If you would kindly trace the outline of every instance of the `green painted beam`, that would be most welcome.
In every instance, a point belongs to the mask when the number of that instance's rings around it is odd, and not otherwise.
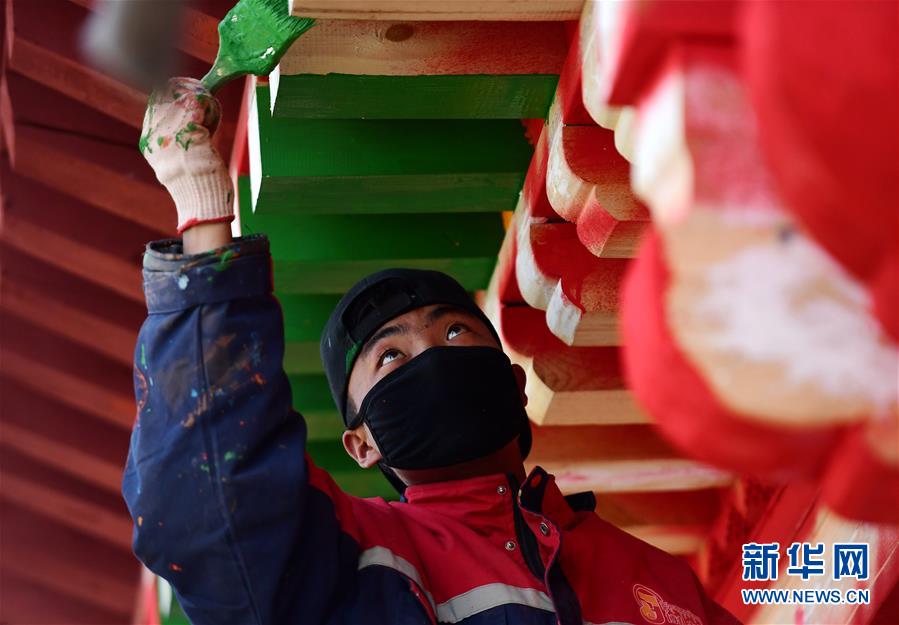
[[[361,278],[377,270],[399,266],[440,270],[452,275],[469,291],[486,288],[496,261],[496,255],[505,232],[500,214],[347,215],[286,216],[243,212],[241,217],[243,232],[263,232],[268,234],[275,263],[275,288],[279,293],[342,294]]]
[[[501,211],[514,209],[532,152],[519,120],[386,120],[274,119],[268,112],[268,89],[259,86],[256,92],[258,105],[250,132],[258,134],[258,145],[251,143],[251,175],[254,181],[254,212],[269,214],[364,214]]]
[[[546,116],[558,81],[558,75],[550,74],[518,75],[448,75],[380,76],[337,74],[322,74],[279,75],[271,114],[275,118],[310,119],[511,119],[542,118]]]

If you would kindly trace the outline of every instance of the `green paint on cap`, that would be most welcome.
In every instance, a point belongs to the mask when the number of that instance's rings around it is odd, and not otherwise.
[[[361,343],[354,343],[347,352],[346,357],[346,362],[345,366],[346,370],[346,374],[349,374],[351,370],[357,355],[361,346]]]

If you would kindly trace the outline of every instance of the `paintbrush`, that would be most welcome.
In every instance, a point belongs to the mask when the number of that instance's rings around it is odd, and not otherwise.
[[[315,23],[313,19],[293,17],[288,12],[287,0],[240,0],[225,16],[218,26],[219,40],[219,50],[212,68],[202,79],[202,83],[213,94],[225,83],[235,78],[249,74],[262,75],[270,73],[291,44]]]

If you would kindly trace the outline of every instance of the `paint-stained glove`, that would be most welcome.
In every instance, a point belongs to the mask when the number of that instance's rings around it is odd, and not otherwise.
[[[198,80],[183,77],[170,79],[166,86],[151,94],[145,115],[139,148],[153,169],[158,179],[167,188],[177,207],[179,233],[196,224],[214,222],[230,222],[234,217],[232,204],[233,196],[232,184],[223,161],[210,140],[219,123],[221,114],[220,104]]]

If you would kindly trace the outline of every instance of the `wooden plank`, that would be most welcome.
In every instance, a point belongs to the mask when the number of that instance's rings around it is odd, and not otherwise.
[[[524,21],[575,20],[579,17],[583,0],[455,0],[449,3],[423,2],[412,0],[290,0],[290,14],[297,16],[336,19],[343,19],[431,21],[442,20],[503,21]]]
[[[558,77],[551,74],[498,76],[488,75],[398,76],[362,76],[342,74],[315,75],[301,74],[280,77],[272,81],[274,102],[271,114],[276,118],[321,119],[504,119],[538,118],[546,115]]]
[[[361,278],[380,269],[401,266],[441,270],[453,275],[466,289],[473,291],[486,287],[495,261],[495,255],[504,234],[500,214],[471,214],[462,216],[449,214],[401,215],[323,215],[303,216],[271,215],[243,211],[242,219],[243,232],[267,232],[270,236],[272,253],[276,263],[275,286],[278,293],[342,294]]]
[[[138,577],[139,565],[128,551],[113,547],[17,508],[5,505],[3,509],[4,525],[4,556],[1,563],[4,578],[10,576],[37,584],[54,593],[59,593],[119,614],[130,614],[133,608]]]
[[[254,210],[263,213],[369,213],[484,212],[510,210],[514,207],[531,151],[518,120],[295,120],[273,119],[268,113],[268,94],[264,88],[257,88],[256,107],[250,114],[250,168]]]
[[[515,263],[517,280],[524,299],[532,306],[546,311],[546,324],[555,335],[568,345],[595,346],[615,345],[619,343],[617,325],[618,289],[626,267],[626,260],[599,259],[582,246],[575,225],[568,223],[544,223],[528,216],[528,206],[523,194],[519,204],[517,254]]]
[[[732,481],[732,475],[725,471],[695,461],[679,458],[659,459],[651,463],[643,461],[624,461],[608,462],[596,461],[580,463],[560,463],[546,468],[555,475],[560,487],[565,491],[591,490],[597,492],[645,492],[691,490],[724,487]]]
[[[713,488],[670,492],[610,493],[597,493],[597,515],[620,527],[689,527],[704,526],[708,528],[718,517],[723,494],[729,489]]]
[[[572,84],[568,81],[562,81],[546,125],[548,148],[545,189],[548,200],[554,211],[566,220],[578,224],[578,235],[584,246],[594,254],[601,257],[633,257],[636,251],[636,244],[649,218],[649,213],[630,188],[630,165],[619,153],[616,141],[617,133],[594,124],[588,118],[587,123],[566,123],[566,102],[581,103],[580,83]],[[571,66],[579,68],[576,41],[566,64],[566,74]],[[580,122],[587,116],[576,109],[570,116]],[[566,88],[576,90],[566,94]]]
[[[0,363],[0,373],[26,387],[116,426],[130,429],[134,421],[135,407],[134,398],[86,380],[79,376],[53,367],[7,348]]]
[[[6,448],[17,452],[103,489],[109,493],[119,496],[121,492],[122,468],[120,463],[111,462],[92,452],[69,442],[54,439],[30,429],[5,421],[0,424],[0,445]]]
[[[553,426],[545,425],[534,428],[534,448],[526,463],[528,468],[539,465],[556,476],[556,480],[563,492],[570,493],[588,490],[598,493],[624,493],[682,491],[716,488],[729,484],[731,477],[727,472],[681,458],[649,425]],[[661,516],[647,521],[647,525],[662,525]],[[689,520],[688,525],[699,524],[694,520]],[[632,520],[631,525],[638,524]]]
[[[104,112],[111,117],[136,128],[141,128],[147,98],[146,94],[78,62],[55,52],[42,47],[17,34],[12,40],[9,68],[79,101]]]
[[[679,41],[694,40],[698,42],[730,44],[734,41],[740,2],[707,3],[701,0],[682,0],[678,2],[654,2],[639,6],[633,3],[600,2],[598,20],[602,25],[598,53],[600,61],[598,96],[602,103],[614,105],[635,105],[642,92],[654,78],[671,45]]]
[[[34,583],[24,581],[11,576],[3,576],[3,600],[0,604],[0,622],[16,625],[52,625],[64,623],[68,625],[124,625],[131,622],[129,613],[120,613],[108,611],[86,602],[77,600],[58,594],[53,595],[52,601],[48,601],[46,588]]]
[[[0,67],[0,151],[5,151],[9,154],[9,158],[11,162],[15,160],[15,137],[14,116],[8,83],[7,75],[4,58],[1,62],[3,67]]]
[[[106,146],[93,142],[59,135],[50,131],[18,126],[16,159],[12,166],[17,173],[124,219],[129,220],[158,232],[169,233],[174,232],[176,214],[173,201],[162,186],[140,180],[119,171],[112,166],[96,162],[102,155],[89,152],[103,152],[104,162],[121,157],[122,148],[118,146]],[[71,145],[71,150],[62,148],[64,144]],[[92,158],[83,157],[87,152]],[[129,152],[128,158],[135,158]]]
[[[132,523],[130,518],[107,508],[72,496],[44,484],[18,476],[4,469],[0,474],[3,487],[0,491],[0,498],[10,503],[104,541],[127,550],[131,548]]]
[[[318,20],[314,28],[297,40],[280,60],[279,69],[281,79],[294,74],[326,75],[330,73],[373,76],[506,75],[559,74],[569,46],[563,24],[536,22],[420,22],[393,24],[386,22],[350,20]]]
[[[351,20],[323,20],[292,45],[270,78],[272,113],[274,117],[322,118],[409,119],[498,118],[515,119],[544,117],[549,106],[567,46],[564,28],[560,23],[524,22],[505,23],[485,22],[425,22],[397,24]]]
[[[4,245],[107,288],[134,301],[140,302],[144,301],[139,268],[117,257],[33,224],[26,220],[6,214],[0,232],[0,238]],[[71,261],[76,258],[78,262]]]
[[[25,320],[103,354],[114,360],[128,366],[132,365],[136,331],[127,329],[116,323],[64,303],[37,290],[25,285],[5,278],[0,284],[0,307]]]
[[[276,293],[284,315],[285,331],[285,346],[284,367],[287,372],[301,374],[324,373],[319,351],[319,340],[327,319],[339,300],[338,295]]]
[[[603,424],[621,424],[644,423],[648,421],[646,414],[636,405],[630,391],[626,390],[619,364],[617,347],[569,347],[555,352],[545,351],[537,353],[526,365],[527,378],[528,414],[537,424],[554,425]]]

